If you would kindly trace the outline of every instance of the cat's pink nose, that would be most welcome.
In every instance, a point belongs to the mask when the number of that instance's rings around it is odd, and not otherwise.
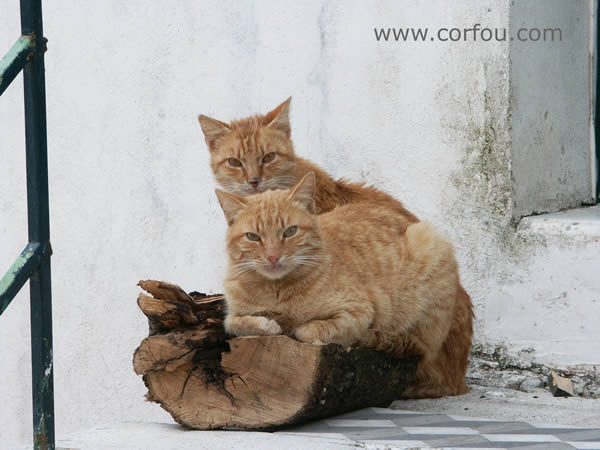
[[[276,264],[280,258],[281,256],[281,251],[278,249],[266,249],[266,253],[265,254],[267,258],[272,264]]]
[[[262,180],[258,177],[253,177],[247,182],[255,189],[257,188],[261,181]]]

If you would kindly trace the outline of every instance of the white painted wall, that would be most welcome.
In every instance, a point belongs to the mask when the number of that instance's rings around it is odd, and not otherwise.
[[[477,310],[476,341],[506,346],[513,352],[532,347],[531,358],[554,365],[600,364],[600,329],[592,324],[600,312],[600,284],[593,275],[600,253],[597,235],[580,244],[561,236],[553,240],[529,231],[516,232],[510,224],[512,213],[509,56],[509,43],[458,42],[386,43],[374,40],[373,26],[470,27],[477,22],[490,27],[508,26],[508,0],[413,1],[201,2],[170,3],[108,0],[101,2],[53,2],[45,4],[45,28],[48,39],[47,70],[49,150],[54,302],[56,413],[58,435],[100,423],[171,419],[158,406],[143,402],[144,387],[131,368],[132,352],[147,333],[146,321],[136,307],[137,280],[151,278],[177,282],[187,289],[219,293],[225,264],[224,243],[225,222],[215,200],[207,152],[196,117],[199,112],[227,120],[270,109],[291,94],[293,133],[298,153],[317,162],[335,175],[371,182],[401,198],[412,211],[444,228],[456,244],[465,286],[472,295]],[[0,442],[10,447],[31,439],[28,295],[23,291],[0,319],[0,358],[3,378],[0,384]],[[26,224],[21,82],[17,82],[0,98],[0,271],[7,269],[26,242]],[[0,16],[0,48],[8,49],[19,34],[18,2],[6,0]]]

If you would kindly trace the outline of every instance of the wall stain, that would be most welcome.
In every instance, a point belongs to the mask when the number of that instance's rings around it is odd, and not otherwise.
[[[444,124],[452,144],[460,147],[462,153],[459,168],[450,174],[450,182],[458,192],[458,200],[448,212],[456,226],[463,224],[465,211],[479,218],[480,234],[482,229],[490,248],[496,247],[504,258],[484,258],[486,266],[506,263],[506,258],[522,262],[533,254],[534,247],[539,245],[546,246],[546,241],[544,236],[517,232],[518,221],[513,218],[514,198],[511,159],[512,142],[511,137],[511,121],[510,92],[507,81],[493,60],[482,61],[478,77],[469,82],[466,89],[467,95],[461,96],[451,92],[440,92],[438,100],[459,113],[447,116],[451,118]],[[475,249],[480,250],[481,246],[477,245]]]

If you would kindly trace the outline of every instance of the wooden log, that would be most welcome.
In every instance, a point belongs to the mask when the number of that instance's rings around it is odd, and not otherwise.
[[[137,302],[143,313],[147,316],[151,335],[180,327],[197,325],[211,319],[223,319],[224,298],[222,294],[210,296],[202,293],[194,292],[187,294],[177,285],[165,282],[149,280],[143,280],[137,284],[152,295],[139,294]]]
[[[151,281],[139,282],[153,297],[141,293],[138,304],[150,321],[151,335],[142,341],[134,355],[134,371],[141,375],[148,390],[147,398],[160,404],[180,424],[193,429],[225,429],[268,430],[329,416],[368,406],[387,406],[399,397],[404,389],[415,380],[417,357],[397,359],[387,354],[364,348],[346,348],[333,344],[321,346],[305,344],[286,336],[266,336],[227,338],[222,327],[224,296],[208,296],[196,293],[187,294],[176,285]]]

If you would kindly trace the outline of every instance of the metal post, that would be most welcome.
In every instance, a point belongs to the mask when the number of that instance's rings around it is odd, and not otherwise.
[[[32,35],[36,42],[30,61],[23,69],[24,83],[27,181],[29,241],[39,243],[41,247],[50,250],[49,231],[49,209],[47,153],[46,112],[44,58],[46,44],[43,36],[41,0],[20,0],[22,35]],[[37,271],[32,274],[30,281],[31,339],[32,369],[33,427],[34,448],[39,449],[55,449],[53,378],[51,290],[50,263],[50,251],[46,251]]]
[[[595,78],[594,107],[594,121],[595,143],[596,169],[596,187],[595,197],[597,202],[600,202],[600,53],[600,2],[596,0],[595,21],[595,39],[594,58],[595,66],[594,74]]]

